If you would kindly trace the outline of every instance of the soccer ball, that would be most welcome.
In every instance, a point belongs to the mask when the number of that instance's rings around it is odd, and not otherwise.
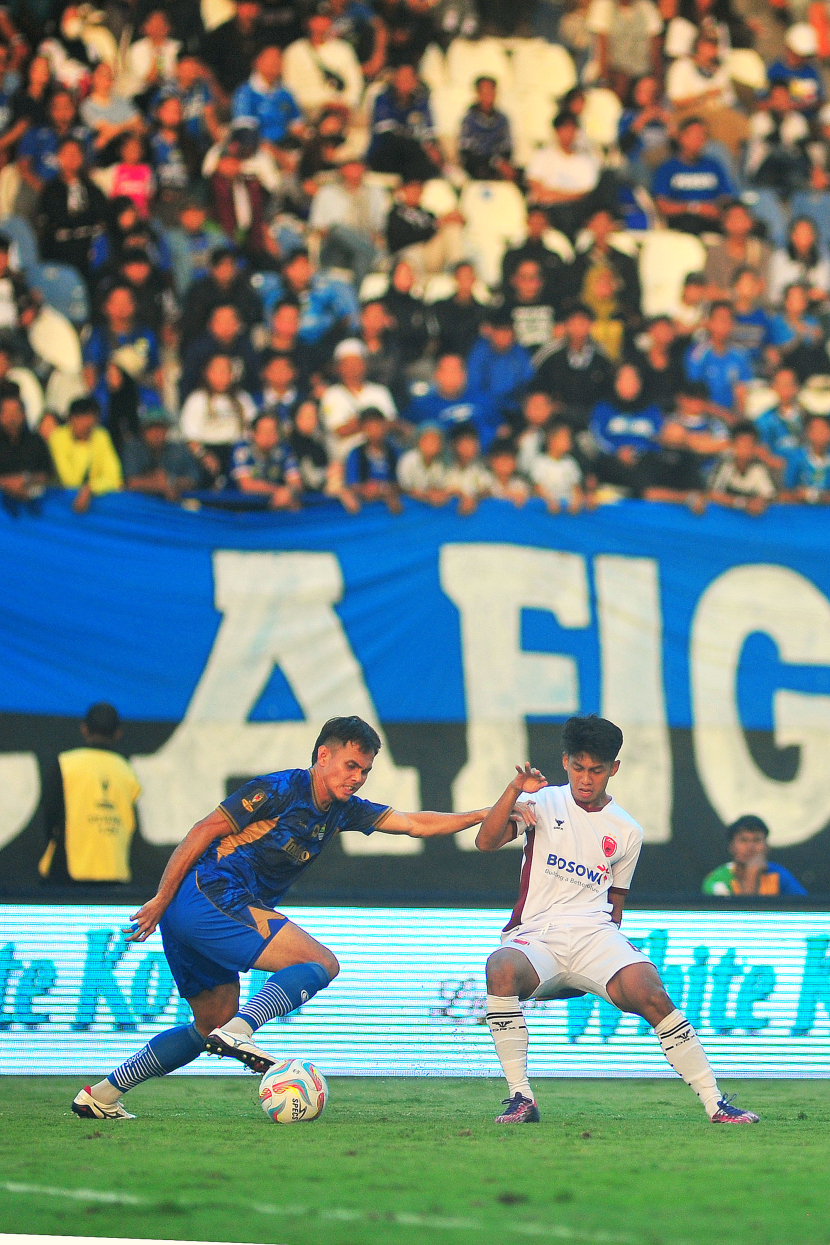
[[[259,1095],[262,1108],[273,1122],[286,1124],[316,1120],[322,1114],[328,1099],[328,1088],[324,1077],[309,1060],[290,1059],[274,1064],[262,1078],[259,1087]]]

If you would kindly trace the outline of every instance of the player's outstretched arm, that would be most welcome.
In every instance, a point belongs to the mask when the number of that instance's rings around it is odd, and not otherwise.
[[[172,854],[162,875],[156,895],[130,918],[138,927],[132,932],[128,941],[143,942],[152,934],[162,916],[173,899],[182,881],[191,868],[212,841],[235,832],[235,828],[225,815],[217,809],[194,825]]]
[[[487,852],[497,850],[515,837],[514,816],[514,805],[519,796],[533,793],[548,785],[548,781],[541,772],[532,768],[527,761],[524,766],[516,765],[516,776],[486,815],[476,838],[476,845],[479,850]]]
[[[423,838],[452,835],[480,823],[488,812],[487,808],[468,812],[454,813],[446,813],[427,811],[408,813],[392,810],[377,829],[381,832],[395,834],[404,834],[410,837]]]

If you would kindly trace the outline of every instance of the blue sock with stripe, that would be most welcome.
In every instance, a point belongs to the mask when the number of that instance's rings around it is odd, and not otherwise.
[[[288,967],[272,975],[265,984],[246,1004],[237,1014],[237,1018],[247,1024],[254,1031],[278,1016],[284,1016],[297,1009],[330,984],[329,974],[320,963],[306,963]]]
[[[194,1025],[190,1024],[167,1030],[155,1036],[139,1051],[110,1073],[106,1079],[117,1089],[124,1093],[147,1080],[164,1075],[191,1062],[204,1050],[205,1040]]]

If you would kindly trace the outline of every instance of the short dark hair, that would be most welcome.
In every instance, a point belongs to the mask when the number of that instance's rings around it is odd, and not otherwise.
[[[68,407],[67,416],[69,420],[75,416],[92,415],[100,419],[101,410],[100,405],[96,398],[90,395],[75,398]]]
[[[84,719],[84,724],[89,735],[105,738],[114,738],[120,728],[120,717],[115,707],[106,702],[98,702],[88,709]]]
[[[731,844],[732,841],[737,834],[743,831],[748,831],[762,833],[766,839],[769,837],[769,829],[765,822],[756,815],[748,814],[740,817],[726,828],[726,838],[727,844]]]
[[[16,382],[6,379],[0,383],[0,405],[7,400],[14,400],[23,405],[19,386]]]
[[[491,75],[484,74],[477,77],[474,82],[474,87],[477,89],[484,82],[490,82],[495,87],[497,87],[497,80]]]
[[[710,318],[717,310],[724,310],[728,311],[730,315],[734,315],[734,309],[732,305],[729,301],[722,299],[713,301],[710,305],[709,312]]]
[[[731,438],[733,441],[738,437],[743,435],[750,436],[756,443],[760,441],[760,437],[759,432],[755,424],[748,420],[737,423],[733,428]]]
[[[561,740],[564,753],[570,756],[577,756],[583,753],[601,762],[612,763],[616,758],[623,744],[623,733],[617,725],[592,713],[587,716],[574,716],[567,720],[563,728]]]
[[[343,745],[354,742],[362,751],[377,754],[382,746],[379,735],[368,723],[356,715],[342,717],[335,717],[328,720],[321,730],[315,743],[312,755],[312,764],[316,763],[320,747],[335,743]]]
[[[370,406],[360,411],[358,417],[361,424],[368,422],[381,422],[387,424],[386,416],[378,407]]]
[[[263,420],[271,420],[277,425],[277,429],[281,431],[280,424],[280,418],[275,412],[266,408],[258,412],[251,424],[251,429],[256,429]]]
[[[579,122],[577,117],[573,112],[566,110],[562,110],[554,117],[552,125],[554,129],[559,129],[566,125],[572,125],[578,128]]]

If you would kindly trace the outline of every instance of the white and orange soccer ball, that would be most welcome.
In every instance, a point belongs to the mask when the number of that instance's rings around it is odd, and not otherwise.
[[[275,1063],[262,1078],[259,1087],[259,1095],[262,1108],[271,1120],[276,1123],[287,1124],[312,1121],[320,1117],[328,1101],[328,1088],[322,1073],[309,1060],[291,1059]]]

